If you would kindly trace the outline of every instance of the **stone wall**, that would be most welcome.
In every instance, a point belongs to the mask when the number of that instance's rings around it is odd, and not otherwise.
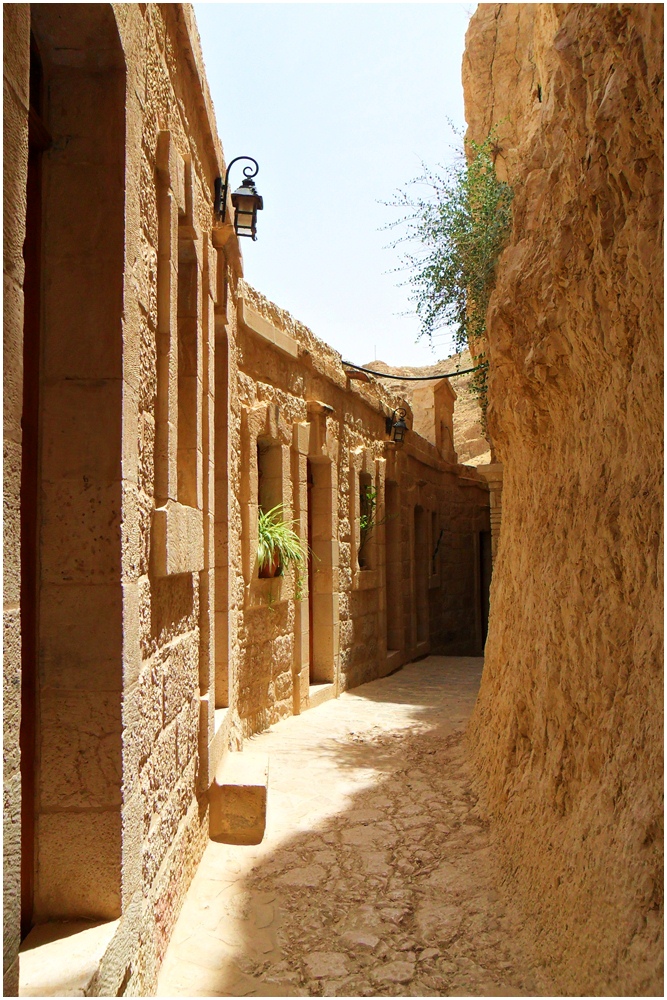
[[[337,353],[243,282],[239,244],[231,226],[213,215],[214,185],[225,172],[191,8],[181,4],[37,4],[5,8],[5,841],[4,993],[16,993],[19,963],[25,991],[37,995],[148,995],[208,833],[208,792],[225,753],[242,749],[242,738],[430,651],[480,654],[482,647],[479,537],[489,529],[488,488],[476,471],[458,465],[449,440],[437,446],[411,430],[402,448],[387,439],[386,420],[403,401],[376,382],[350,382]],[[313,551],[312,572],[260,580],[257,571],[257,516],[273,498]],[[376,490],[379,522],[360,558],[362,492]],[[451,422],[451,394],[446,389],[442,419]]]
[[[662,695],[660,657],[662,628],[661,466],[662,372],[662,5],[482,4],[469,26],[463,72],[469,134],[479,142],[497,125],[497,171],[515,190],[513,236],[501,258],[488,316],[490,368],[488,425],[504,473],[502,534],[494,572],[485,671],[469,737],[504,865],[507,890],[522,907],[539,953],[567,994],[662,995]]]
[[[307,708],[328,684],[330,695],[387,673],[416,656],[431,652],[480,654],[482,646],[479,563],[480,533],[489,529],[488,493],[483,480],[474,470],[459,466],[451,448],[451,428],[444,453],[412,429],[401,447],[388,440],[385,418],[406,401],[375,381],[348,380],[337,353],[317,339],[308,329],[247,285],[240,288],[239,371],[243,446],[241,468],[245,593],[239,649],[239,711],[246,733],[254,732],[290,713]],[[259,580],[255,558],[257,509],[261,486],[258,482],[258,441],[279,451],[283,480],[271,503],[283,502],[284,516],[295,523],[305,545],[308,539],[309,504],[314,527],[312,601],[305,572],[298,583],[293,573],[275,580]],[[367,485],[377,492],[377,527],[360,553],[360,493]],[[451,425],[451,404],[442,412]]]
[[[491,462],[490,445],[482,430],[479,404],[471,388],[472,374],[463,374],[446,380],[455,394],[453,418],[453,450],[459,463],[477,466]],[[470,369],[475,365],[468,349],[431,365],[397,368],[380,361],[374,361],[365,366],[377,371],[379,379],[386,387],[403,396],[416,414],[420,404],[427,413],[433,406],[430,396],[437,382],[432,381],[426,382],[382,378],[383,373],[433,377],[439,373],[447,374]],[[431,433],[423,433],[423,436],[435,443],[435,427]],[[429,419],[424,426],[432,425],[433,420]]]
[[[13,4],[3,6],[3,30],[5,38],[3,84],[4,125],[3,196],[3,490],[3,790],[3,959],[4,995],[18,995],[18,951],[20,936],[21,878],[20,818],[21,792],[19,733],[21,706],[21,629],[20,616],[21,562],[20,551],[21,431],[23,360],[23,297],[24,265],[22,252],[25,235],[26,192],[28,145],[29,67],[25,55],[29,50],[30,17],[28,5]]]
[[[213,183],[223,164],[191,9],[180,5],[15,5],[5,11],[5,149],[5,278],[5,568],[6,634],[5,711],[5,993],[16,993],[19,926],[19,716],[23,742],[23,923],[37,925],[24,946],[32,955],[48,927],[71,935],[79,920],[103,921],[93,961],[61,970],[82,989],[105,995],[150,993],[180,905],[207,837],[207,789],[222,752],[238,743],[230,713],[215,711],[229,696],[216,691],[215,565],[236,567],[235,547],[215,532],[215,448],[227,438],[228,393],[223,383],[216,426],[216,346],[222,366],[234,328],[227,329],[227,284],[236,282],[242,264],[231,226],[213,228]],[[224,508],[233,511],[223,455]],[[23,699],[19,698],[21,596]],[[27,95],[31,100],[30,160],[27,143]],[[22,292],[23,250],[26,260],[25,324]],[[232,614],[222,639],[235,632]],[[28,364],[22,372],[24,334]],[[30,31],[36,43],[31,63]]]

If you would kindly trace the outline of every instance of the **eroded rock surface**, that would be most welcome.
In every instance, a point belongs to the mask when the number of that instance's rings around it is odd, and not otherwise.
[[[602,995],[662,995],[662,835],[661,536],[662,310],[663,42],[661,4],[481,4],[470,23],[464,67],[466,114],[472,138],[480,141],[497,125],[497,171],[515,189],[513,235],[501,259],[487,319],[491,365],[488,424],[504,473],[503,522],[492,588],[485,674],[472,724],[472,741],[480,782],[497,837],[507,887],[535,927],[537,949],[551,964],[567,992]]]
[[[463,736],[479,682],[481,659],[430,657],[390,677],[365,685],[247,741],[251,748],[270,752],[271,766],[267,831],[264,842],[255,848],[209,844],[180,917],[161,973],[159,996],[312,996],[513,996],[554,994],[550,981],[525,959],[521,923],[495,887],[496,868],[488,831],[472,789]]]

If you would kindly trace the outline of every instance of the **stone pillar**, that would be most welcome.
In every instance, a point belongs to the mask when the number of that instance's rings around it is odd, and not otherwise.
[[[301,598],[295,601],[295,633],[293,675],[293,711],[296,716],[308,705],[309,676],[310,670],[309,635],[309,607],[308,603],[310,599],[307,566],[300,570],[301,577],[300,594]],[[297,525],[297,531],[304,547],[308,545],[308,502],[307,459],[310,437],[310,426],[306,421],[294,424],[292,458],[292,479],[294,490],[294,519]]]
[[[490,497],[490,521],[492,537],[492,562],[495,563],[499,542],[501,522],[502,502],[503,467],[500,462],[487,465],[479,465],[476,470],[483,476],[489,485]]]

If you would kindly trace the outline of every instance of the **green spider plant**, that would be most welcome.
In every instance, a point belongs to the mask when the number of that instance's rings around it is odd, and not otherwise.
[[[303,544],[293,527],[294,521],[283,521],[283,505],[279,504],[266,512],[260,509],[258,520],[258,537],[257,558],[260,575],[270,575],[269,571],[273,568],[273,575],[280,575],[286,566],[292,564],[298,569],[305,563],[306,555]]]

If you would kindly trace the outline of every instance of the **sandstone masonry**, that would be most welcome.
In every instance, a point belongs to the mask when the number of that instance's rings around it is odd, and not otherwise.
[[[181,904],[208,837],[208,793],[220,762],[248,735],[428,652],[479,656],[483,649],[487,583],[480,552],[490,528],[487,482],[472,468],[459,465],[452,444],[453,390],[440,385],[428,405],[444,434],[423,438],[406,405],[409,432],[403,448],[389,441],[385,421],[403,401],[376,382],[349,381],[337,355],[300,324],[245,284],[237,236],[213,217],[214,182],[225,173],[191,7],[178,4],[5,5],[4,321],[5,395],[5,902],[4,947],[5,996],[18,993],[19,945],[55,958],[39,995],[150,995]],[[260,580],[256,558],[258,509],[278,502],[313,552],[310,572]],[[360,514],[366,489],[375,491],[379,522],[360,556]]]

